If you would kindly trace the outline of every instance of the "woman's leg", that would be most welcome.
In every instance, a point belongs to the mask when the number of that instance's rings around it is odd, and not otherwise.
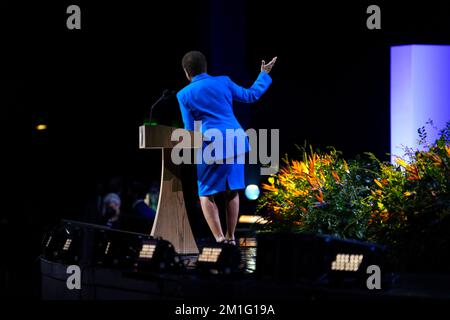
[[[223,241],[225,238],[222,229],[220,221],[219,212],[218,208],[214,200],[214,196],[200,196],[200,201],[202,210],[205,218],[217,242]]]
[[[236,227],[238,221],[239,211],[239,193],[234,190],[228,190],[225,194],[226,208],[227,228],[226,235],[226,239],[231,240],[236,240],[234,235]]]

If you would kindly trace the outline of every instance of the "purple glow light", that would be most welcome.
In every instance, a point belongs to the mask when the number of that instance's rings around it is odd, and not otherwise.
[[[450,46],[438,45],[408,45],[391,47],[391,156],[392,162],[395,156],[403,156],[402,146],[417,147],[418,134],[417,129],[425,125],[430,118],[438,129],[442,129],[450,119]],[[439,133],[428,128],[428,142],[434,141]]]

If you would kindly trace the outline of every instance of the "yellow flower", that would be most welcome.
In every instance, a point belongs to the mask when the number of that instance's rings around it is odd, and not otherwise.
[[[412,193],[408,191],[406,191],[405,193],[404,191],[404,196],[408,197],[412,195]]]
[[[301,163],[300,161],[300,166],[303,173],[309,174],[309,171],[305,163],[302,161]]]
[[[349,169],[347,162],[345,160],[343,161],[344,167],[344,171],[345,169],[346,173],[349,173],[350,172]]]
[[[409,167],[408,166],[408,163],[404,160],[398,157],[397,157],[395,161],[396,163],[405,168]]]
[[[307,167],[303,161],[294,161],[296,160],[292,161],[292,168],[295,174],[299,175],[297,176],[302,176],[309,173]]]
[[[269,177],[268,180],[269,183],[273,185],[275,180],[273,177]]]

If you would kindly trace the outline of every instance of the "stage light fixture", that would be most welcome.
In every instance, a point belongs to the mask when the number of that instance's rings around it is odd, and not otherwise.
[[[183,267],[182,263],[173,246],[170,242],[164,240],[159,238],[154,238],[150,237],[142,238],[142,240],[138,256],[135,263],[136,271],[173,271],[178,270]]]
[[[182,262],[171,243],[160,238],[154,238],[149,235],[112,229],[102,226],[67,220],[63,220],[59,225],[46,235],[43,241],[43,255],[45,259],[54,262],[66,264],[76,264],[82,266],[97,266],[107,268],[119,269],[129,272],[168,271],[177,271],[184,267]]]
[[[67,239],[66,240],[63,247],[63,251],[68,251],[72,242],[72,239],[69,238]]]
[[[201,253],[198,258],[198,261],[201,262],[210,262],[215,263],[217,262],[221,252],[222,252],[222,248],[203,248],[203,249]]]
[[[266,224],[268,221],[264,218],[262,216],[256,215],[240,215],[239,218],[238,222],[242,224],[252,224],[256,223],[257,224]]]
[[[203,247],[197,260],[196,267],[197,270],[203,273],[220,274],[233,274],[241,271],[241,254],[238,246],[233,245],[229,244],[223,244],[219,243]]]
[[[384,247],[366,242],[338,238],[333,236],[295,233],[259,233],[257,237],[256,274],[259,279],[270,280],[276,280],[313,283],[322,285],[364,287],[367,276],[366,270],[369,265],[376,265],[383,269]]]
[[[41,131],[43,131],[47,129],[47,125],[45,124],[39,124],[36,126],[36,130]]]
[[[347,271],[356,272],[358,271],[363,260],[364,255],[360,254],[337,254],[335,259],[331,264],[331,270],[336,271]]]
[[[119,268],[129,270],[133,269],[138,258],[141,249],[142,237],[150,237],[142,234],[133,233],[101,227],[90,226],[86,228],[87,232],[85,233],[88,235],[85,239],[85,243],[92,243],[94,246],[94,251],[92,256],[94,264],[109,268]]]
[[[71,264],[79,262],[80,254],[80,241],[79,243],[80,235],[80,229],[67,226],[61,225],[56,227],[47,233],[44,238],[43,245],[43,257],[48,260],[62,263]]]
[[[142,259],[151,259],[156,249],[156,244],[143,244],[142,248],[139,254],[139,258]]]

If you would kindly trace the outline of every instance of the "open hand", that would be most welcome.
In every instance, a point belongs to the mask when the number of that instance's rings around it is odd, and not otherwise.
[[[270,62],[266,64],[264,60],[262,60],[261,68],[261,72],[263,72],[270,73],[277,59],[277,57],[274,57]]]

